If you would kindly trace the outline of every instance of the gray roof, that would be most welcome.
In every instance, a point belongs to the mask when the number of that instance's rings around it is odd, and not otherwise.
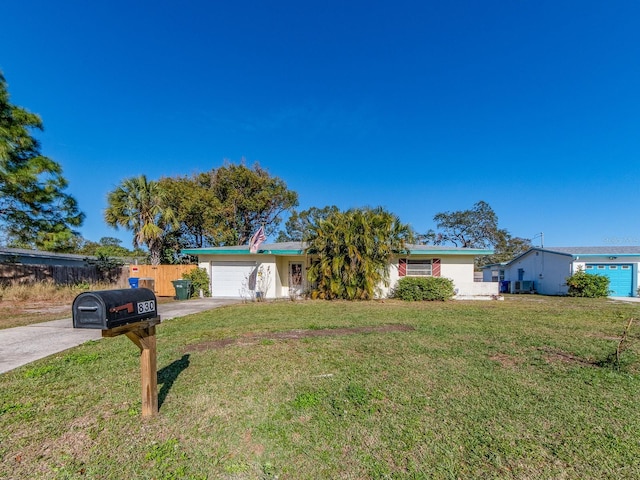
[[[493,249],[482,249],[466,248],[446,246],[422,245],[406,245],[410,255],[423,255],[427,254],[438,255],[471,255],[476,256],[493,254]],[[289,255],[303,255],[306,247],[305,243],[297,241],[287,242],[268,243],[259,245],[257,253],[262,254]],[[249,254],[249,245],[232,245],[230,246],[194,248],[188,248],[180,250],[184,254],[198,255],[239,254]]]
[[[484,269],[493,268],[497,267],[501,267],[505,266],[510,262],[502,262],[498,263],[494,263],[485,265],[480,268]]]
[[[264,244],[260,245],[259,249],[270,250],[300,250],[306,248],[306,243],[297,241],[291,241],[289,242],[277,242],[268,244]]]
[[[59,253],[35,250],[23,249],[4,247],[0,247],[0,254],[4,254],[8,255],[28,257],[39,258],[52,258],[65,259],[82,260],[88,257],[95,258],[91,256],[66,253]]]
[[[543,250],[574,255],[640,255],[640,246],[596,246],[594,247],[548,247],[540,248]]]
[[[206,254],[249,254],[249,245],[228,245],[230,246],[213,247],[191,248],[182,249],[180,253],[193,255]],[[305,246],[302,242],[296,242],[288,242],[266,243],[260,244],[258,248],[259,253],[275,252],[293,254],[301,254]]]
[[[436,245],[411,244],[407,244],[406,247],[413,254],[422,253],[420,252],[428,253],[435,252],[439,253],[445,251],[452,253],[460,252],[461,253],[473,252],[482,255],[493,254],[493,249],[473,248],[467,248],[450,246]]]
[[[612,257],[623,256],[640,256],[640,246],[609,246],[607,247],[597,246],[595,247],[533,247],[510,260],[506,265],[509,265],[534,251],[554,253],[568,256],[577,257],[582,256],[586,257],[591,256],[608,256]]]

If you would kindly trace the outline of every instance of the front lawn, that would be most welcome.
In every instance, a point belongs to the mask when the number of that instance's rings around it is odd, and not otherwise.
[[[618,366],[614,361],[617,342],[630,317],[640,318],[640,305],[598,300],[521,296],[501,302],[295,302],[243,304],[164,322],[158,329],[159,417],[141,420],[138,350],[125,336],[92,342],[0,376],[0,478],[227,478],[231,479],[406,478],[640,478],[640,325],[633,324]]]

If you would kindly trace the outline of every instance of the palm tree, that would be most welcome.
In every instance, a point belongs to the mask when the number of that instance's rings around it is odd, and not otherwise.
[[[306,238],[307,244],[306,253],[311,256],[311,264],[308,270],[308,279],[313,286],[312,293],[313,298],[334,299],[370,299],[374,298],[381,283],[388,284],[389,264],[392,257],[405,251],[405,243],[410,240],[411,232],[409,226],[402,224],[397,216],[379,208],[354,209],[344,212],[336,212],[311,227]]]
[[[171,207],[166,204],[165,195],[159,183],[154,181],[148,181],[145,175],[124,179],[117,188],[108,194],[108,207],[105,211],[105,220],[107,224],[115,228],[121,227],[134,232],[133,245],[136,249],[145,244],[149,250],[152,265],[160,265],[162,243],[162,239],[168,229],[176,228],[178,223]]]

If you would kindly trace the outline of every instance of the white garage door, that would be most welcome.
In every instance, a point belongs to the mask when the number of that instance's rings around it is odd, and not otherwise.
[[[249,295],[249,292],[252,275],[256,268],[256,262],[230,261],[218,261],[211,263],[211,287],[212,297],[217,298],[241,298]]]

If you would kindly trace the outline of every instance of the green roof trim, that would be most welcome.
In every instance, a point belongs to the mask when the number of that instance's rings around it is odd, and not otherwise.
[[[270,249],[260,249],[254,254],[250,253],[249,248],[245,246],[237,247],[232,247],[193,248],[180,250],[182,254],[195,255],[280,255],[284,256],[289,255],[293,256],[306,254],[303,248],[290,248],[284,249],[280,248]],[[410,248],[407,255],[456,255],[475,256],[490,255],[495,252],[490,249],[458,248]]]

